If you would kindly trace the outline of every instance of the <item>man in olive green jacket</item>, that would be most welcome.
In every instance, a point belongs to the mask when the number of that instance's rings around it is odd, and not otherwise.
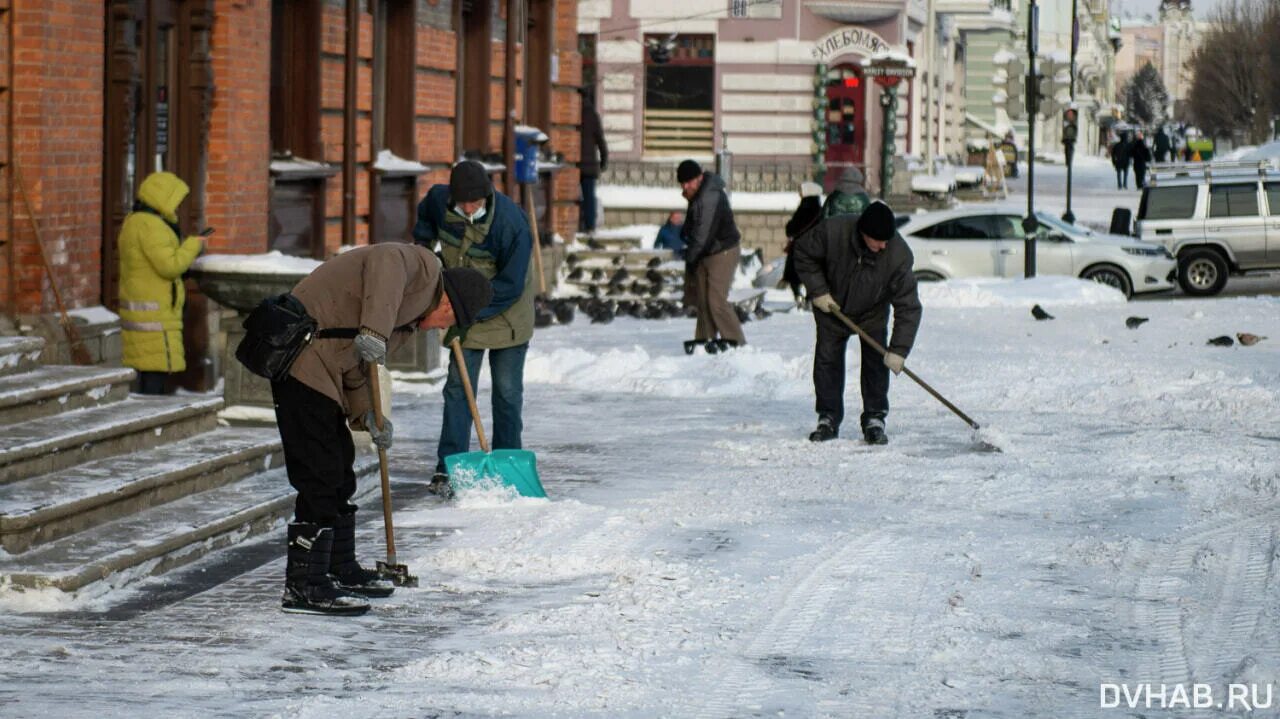
[[[475,161],[462,161],[453,168],[448,185],[434,185],[419,204],[413,233],[416,243],[433,248],[437,243],[446,268],[467,267],[481,271],[492,283],[493,299],[477,316],[476,323],[468,329],[452,332],[444,338],[447,346],[455,334],[462,338],[466,367],[472,386],[478,388],[479,371],[487,349],[492,382],[493,421],[492,442],[493,449],[522,449],[523,372],[528,343],[533,333],[534,285],[531,270],[532,245],[531,230],[523,211],[507,197],[493,189],[485,168]],[[445,457],[470,450],[471,418],[456,361],[452,356],[444,393],[443,420],[437,453],[438,460],[431,490],[445,495],[449,492]]]

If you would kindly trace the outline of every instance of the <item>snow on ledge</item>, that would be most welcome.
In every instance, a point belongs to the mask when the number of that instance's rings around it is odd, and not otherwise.
[[[90,325],[103,324],[111,324],[119,321],[119,316],[103,306],[95,306],[72,309],[67,311],[68,315],[74,318]]]
[[[277,250],[265,254],[249,255],[223,254],[212,254],[197,258],[193,264],[192,269],[212,273],[278,274],[287,275],[307,275],[322,263],[318,260],[285,255]]]
[[[688,204],[674,182],[671,188],[602,185],[597,188],[597,198],[606,210],[617,209],[686,210]],[[730,203],[735,212],[749,211],[758,212],[792,212],[798,207],[800,200],[798,192],[730,192]]]
[[[389,150],[385,149],[379,152],[376,161],[372,167],[377,170],[390,171],[427,172],[429,168],[418,162],[399,157]]]
[[[1030,307],[1037,303],[1050,307],[1121,304],[1127,301],[1123,293],[1113,288],[1093,281],[1063,276],[1040,276],[1030,279],[976,278],[950,280],[943,282],[923,282],[918,285],[922,305],[931,308]]]

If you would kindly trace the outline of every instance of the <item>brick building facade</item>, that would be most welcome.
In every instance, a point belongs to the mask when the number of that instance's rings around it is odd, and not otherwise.
[[[12,322],[54,313],[57,307],[34,227],[38,226],[57,288],[67,308],[115,307],[115,235],[142,178],[156,169],[175,171],[194,188],[180,218],[186,232],[214,226],[210,252],[252,254],[274,250],[323,259],[343,245],[406,239],[415,203],[431,184],[447,180],[449,166],[463,155],[480,157],[492,166],[496,185],[506,190],[504,167],[512,147],[504,136],[516,122],[540,126],[551,138],[548,147],[565,159],[543,175],[538,190],[539,224],[545,233],[569,236],[576,229],[580,58],[577,51],[577,0],[124,0],[41,3],[0,0],[0,312]],[[192,288],[188,320],[199,335],[208,305]],[[514,46],[514,83],[508,87],[508,42]],[[202,351],[200,337],[189,337],[189,350]],[[31,200],[32,212],[25,210],[21,188]],[[347,36],[352,17],[358,32]]]

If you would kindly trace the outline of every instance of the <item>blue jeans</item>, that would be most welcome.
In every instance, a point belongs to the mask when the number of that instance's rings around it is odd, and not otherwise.
[[[580,211],[580,229],[585,232],[591,232],[595,230],[596,216],[596,195],[595,191],[597,178],[582,176],[580,180],[580,184],[582,199]]]
[[[488,350],[490,372],[493,383],[492,398],[493,425],[490,436],[492,449],[522,449],[523,372],[528,343],[507,348]],[[450,352],[450,365],[443,393],[444,397],[443,420],[438,448],[437,472],[446,472],[445,457],[470,450],[472,420],[456,360]],[[463,354],[473,389],[478,393],[478,381],[485,350],[464,349]]]

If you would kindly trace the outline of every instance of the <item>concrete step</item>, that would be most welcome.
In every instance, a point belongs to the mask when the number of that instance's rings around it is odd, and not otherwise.
[[[174,442],[213,429],[216,425],[216,412],[223,406],[221,397],[185,396],[144,397],[135,395],[119,402],[40,418],[18,424],[0,426],[0,484],[55,471],[106,457],[139,451]]]
[[[126,398],[129,393],[129,385],[134,376],[134,371],[128,368],[88,367],[61,365],[47,365],[16,374],[0,375],[0,425],[12,424],[79,409],[117,402]]]
[[[43,349],[45,343],[43,338],[22,336],[0,336],[0,376],[29,371],[38,366],[38,358]]]
[[[581,264],[591,264],[623,266],[630,268],[634,266],[643,267],[652,259],[657,258],[664,263],[672,259],[672,253],[668,250],[587,250],[575,250],[566,256],[566,264],[571,267],[575,267]]]
[[[36,548],[21,555],[0,555],[0,582],[31,589],[54,588],[70,592],[104,579],[116,587],[181,566],[223,547],[231,546],[268,530],[292,516],[295,493],[288,482],[284,468],[254,474],[242,480],[139,512]],[[362,478],[376,473],[376,455],[357,454],[356,475]],[[359,481],[358,498],[377,494],[377,481]]]
[[[33,546],[53,541],[111,520],[199,492],[235,482],[251,474],[283,465],[278,431],[274,427],[261,429],[219,429],[171,444],[116,457],[111,457],[8,484],[0,498],[0,547],[13,554],[27,551]]]

